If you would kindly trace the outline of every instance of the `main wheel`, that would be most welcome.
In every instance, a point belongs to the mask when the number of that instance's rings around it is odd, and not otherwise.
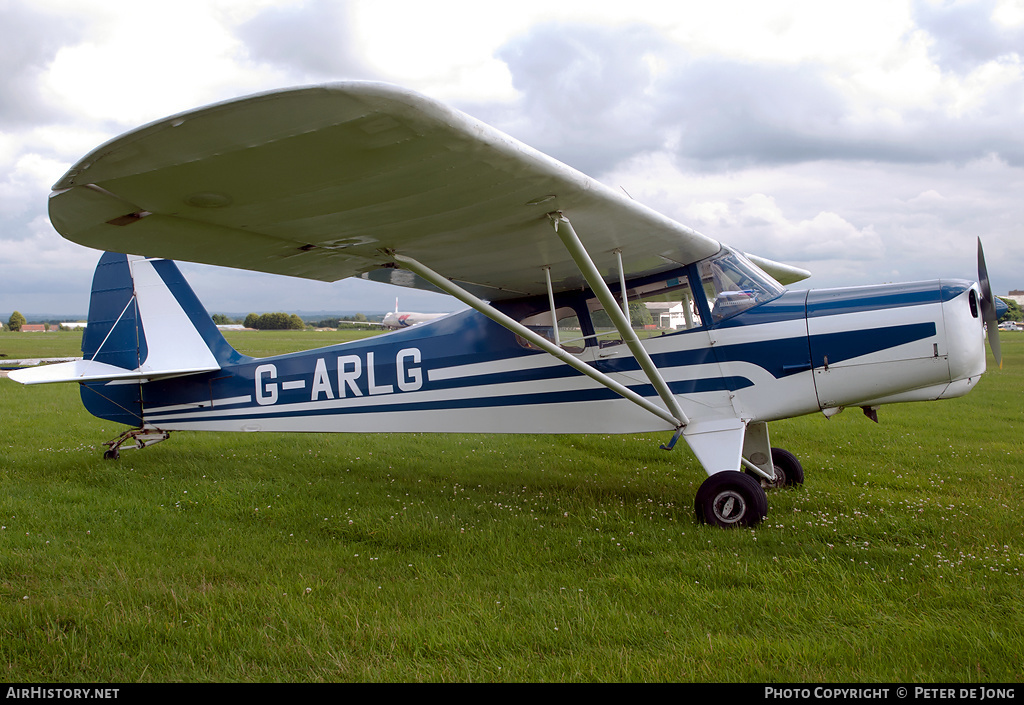
[[[759,481],[763,489],[768,490],[802,485],[804,481],[804,475],[802,465],[794,454],[784,449],[778,448],[771,448],[771,454],[775,475],[775,481],[773,482],[755,475],[748,470],[745,472]]]
[[[771,454],[776,476],[774,487],[791,487],[804,484],[804,473],[801,463],[793,453],[781,448],[771,448]]]
[[[698,489],[695,500],[695,511],[699,521],[712,525],[728,528],[740,526],[749,527],[760,523],[767,514],[767,497],[758,480],[739,471],[724,471],[709,476]]]

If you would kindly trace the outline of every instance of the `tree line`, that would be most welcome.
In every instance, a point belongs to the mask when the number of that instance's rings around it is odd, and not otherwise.
[[[997,297],[1007,304],[1008,308],[1007,312],[999,319],[999,322],[1009,321],[1024,322],[1024,311],[1019,303],[1013,300],[1001,297]]]
[[[14,332],[20,332],[26,324],[32,324],[34,325],[43,324],[48,331],[64,330],[62,323],[67,321],[56,319],[44,320],[38,319],[29,322],[24,315],[19,311],[14,311],[9,318],[6,325],[0,320],[0,330],[8,330]]]
[[[233,319],[224,314],[213,314],[212,319],[215,324],[222,325],[241,324],[248,328],[259,330],[301,330],[306,328],[308,323],[296,314],[290,314],[282,312],[260,314],[250,313],[243,319]],[[360,312],[352,316],[333,317],[313,322],[308,324],[318,328],[337,328],[342,326],[346,323],[361,322],[367,322],[367,316]]]
[[[282,312],[274,312],[261,314],[250,313],[245,318],[243,324],[246,328],[251,328],[259,330],[304,330],[306,326],[305,322],[296,314],[289,314]]]

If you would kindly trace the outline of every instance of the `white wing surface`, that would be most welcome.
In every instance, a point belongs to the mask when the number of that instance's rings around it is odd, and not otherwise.
[[[616,250],[620,250],[627,277],[663,272],[716,253],[721,244],[644,206],[479,121],[424,96],[388,84],[353,82],[272,92],[218,104],[163,119],[114,139],[83,158],[56,184],[50,202],[50,220],[65,238],[97,249],[196,262],[330,281],[357,275],[407,286],[433,288],[409,272],[394,269],[391,252],[415,258],[489,301],[546,292],[544,267],[549,267],[556,292],[585,284],[554,232],[547,213],[564,211],[603,274],[618,277]],[[783,283],[807,277],[805,271],[761,260]]]

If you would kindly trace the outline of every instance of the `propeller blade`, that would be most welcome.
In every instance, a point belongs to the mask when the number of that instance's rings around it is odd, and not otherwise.
[[[979,236],[978,241],[978,279],[982,295],[981,303],[983,319],[987,328],[988,341],[997,364],[1002,368],[1001,353],[998,326],[998,316],[996,299],[993,295],[987,271],[982,244]]]

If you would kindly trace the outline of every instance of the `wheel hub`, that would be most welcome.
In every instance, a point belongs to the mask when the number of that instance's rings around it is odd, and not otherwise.
[[[786,480],[787,480],[785,471],[777,465],[773,465],[775,477],[774,481],[771,481],[762,479],[761,485],[766,489],[776,489],[786,487]]]
[[[713,510],[717,519],[726,524],[734,524],[741,521],[746,512],[747,507],[746,502],[741,494],[732,490],[728,490],[721,493],[716,496],[713,504]]]

